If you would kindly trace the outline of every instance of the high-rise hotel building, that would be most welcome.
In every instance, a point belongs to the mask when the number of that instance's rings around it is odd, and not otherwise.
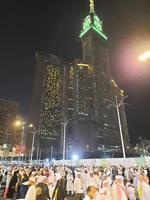
[[[108,39],[103,30],[103,23],[97,15],[94,8],[94,0],[90,1],[90,14],[85,18],[80,35],[83,53],[82,60],[76,60],[71,63],[67,63],[54,56],[47,53],[37,53],[36,57],[37,65],[32,105],[32,120],[38,129],[39,129],[40,143],[41,148],[53,146],[57,152],[62,152],[63,124],[68,121],[66,132],[67,139],[66,140],[66,151],[68,147],[71,152],[97,152],[101,145],[121,146],[120,136],[116,108],[112,107],[110,102],[115,102],[117,96],[118,102],[123,98],[123,92],[116,84],[111,75],[110,62],[108,44]],[[126,147],[130,144],[124,105],[120,106],[120,112],[123,134]]]
[[[62,127],[64,108],[64,87],[65,73],[64,75],[66,63],[55,56],[47,53],[39,52],[36,55],[36,68],[35,81],[33,95],[31,110],[31,119],[35,126],[37,130],[37,135],[39,142],[40,148],[43,149],[43,152],[53,147],[56,151],[60,149],[61,138],[62,132]]]

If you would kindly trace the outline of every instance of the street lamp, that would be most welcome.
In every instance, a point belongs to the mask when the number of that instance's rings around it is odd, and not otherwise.
[[[75,161],[76,161],[80,158],[79,157],[77,154],[73,154],[72,156],[72,160]]]
[[[22,125],[22,122],[20,120],[16,120],[18,121],[15,121],[14,125],[16,126],[14,127],[18,127]]]
[[[118,98],[116,94],[115,97],[115,102],[109,99],[105,99],[105,101],[111,102],[110,103],[111,106],[116,108],[117,112],[118,121],[119,127],[120,136],[122,148],[123,156],[123,158],[126,158],[125,146],[124,141],[123,135],[121,121],[119,108],[121,108],[119,107],[125,104],[124,101],[128,96],[123,97],[120,101],[121,102],[118,102]]]
[[[70,124],[68,123],[74,119],[67,119],[69,120],[65,120],[63,124],[63,162],[65,160],[66,150],[66,130],[68,124]]]
[[[35,126],[33,124],[29,124],[28,126],[29,128],[33,128]]]
[[[33,154],[34,148],[35,134],[35,127],[33,125],[31,128],[33,127],[33,133],[32,131],[33,136],[32,134],[32,140],[31,151],[30,164],[31,165],[32,164]]]
[[[26,125],[26,123],[19,120],[18,119],[15,123],[15,126],[18,127],[22,125],[23,125],[23,129],[26,128],[33,128],[33,133],[32,140],[31,151],[30,164],[32,164],[33,157],[34,147],[35,139],[35,135],[39,130],[36,131],[34,125],[32,124]]]
[[[150,51],[145,51],[144,53],[139,56],[139,61],[144,62],[150,59]]]
[[[31,166],[33,159],[34,145],[35,141],[35,136],[37,132],[38,134],[39,130],[35,130],[35,128],[33,124],[31,127],[30,125],[31,129],[33,126],[33,131],[32,142],[31,151],[30,164]]]
[[[51,162],[52,162],[53,156],[53,151],[54,149],[52,145],[51,148],[51,153],[50,151],[51,155],[50,153]]]

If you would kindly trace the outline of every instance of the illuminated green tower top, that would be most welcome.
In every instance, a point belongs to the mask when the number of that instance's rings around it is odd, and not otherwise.
[[[80,34],[80,38],[84,35],[91,29],[93,29],[95,31],[106,40],[107,40],[107,37],[103,31],[102,22],[96,14],[95,12],[94,5],[94,0],[90,0],[90,12],[89,14],[85,19],[83,23],[83,27],[81,32]]]

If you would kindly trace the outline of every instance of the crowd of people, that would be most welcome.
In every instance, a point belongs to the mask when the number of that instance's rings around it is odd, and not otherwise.
[[[14,200],[14,199],[37,200],[66,200],[70,196],[72,196],[72,199],[79,200],[134,200],[150,200],[150,167],[125,167],[121,166],[97,167],[77,166],[79,167],[71,166],[51,166],[47,167],[41,166],[15,166],[10,166],[8,167],[0,166],[0,184],[1,194],[4,199]]]

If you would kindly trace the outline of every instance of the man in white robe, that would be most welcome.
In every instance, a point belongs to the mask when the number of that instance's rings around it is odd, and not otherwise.
[[[74,180],[73,175],[71,170],[68,170],[68,173],[66,177],[67,182],[66,187],[67,193],[68,195],[71,191],[72,196],[74,192],[73,193],[74,188],[73,181]]]
[[[95,176],[94,177],[94,173],[93,170],[90,170],[88,176],[87,174],[86,184],[86,188],[90,186],[95,186],[97,189],[98,187],[99,186]]]
[[[83,196],[84,192],[84,182],[80,172],[76,172],[76,176],[74,181],[74,185],[75,199],[80,200],[82,200],[84,195]]]

